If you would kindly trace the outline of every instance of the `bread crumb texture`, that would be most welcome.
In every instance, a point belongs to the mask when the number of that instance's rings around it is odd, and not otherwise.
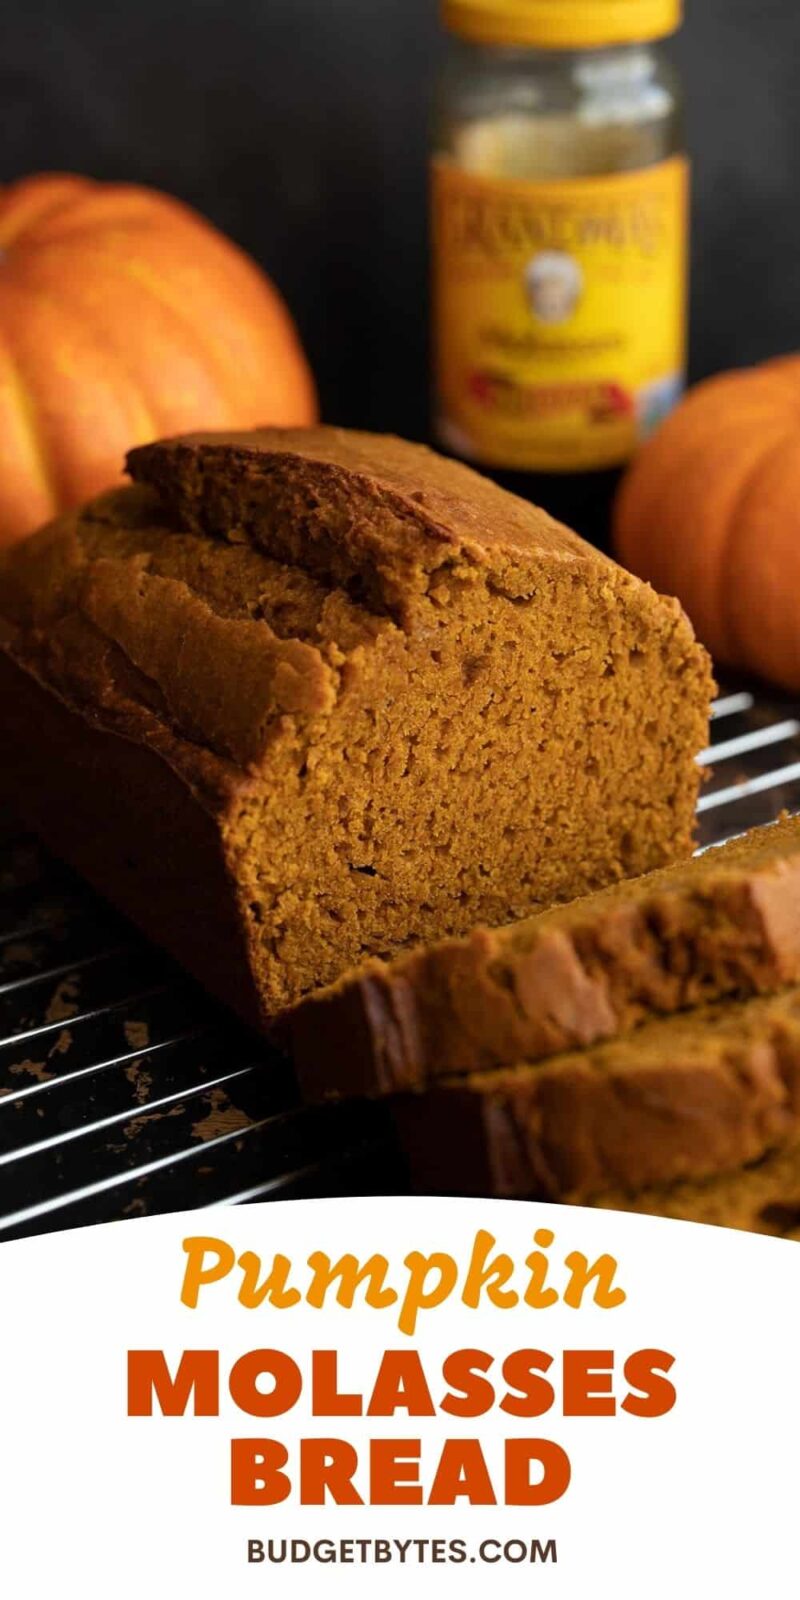
[[[263,1021],[357,963],[483,923],[496,925],[689,855],[712,683],[708,661],[676,601],[664,600],[546,516],[468,470],[400,440],[316,429],[191,437],[137,449],[128,462],[136,482],[66,516],[0,557],[0,641],[7,656],[87,723],[157,754],[181,783],[188,803],[212,818]],[[162,861],[154,871],[154,895],[191,897],[192,886]]]

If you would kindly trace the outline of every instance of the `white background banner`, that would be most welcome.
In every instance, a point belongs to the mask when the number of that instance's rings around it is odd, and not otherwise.
[[[10,1600],[39,1600],[69,1591],[89,1600],[119,1597],[360,1596],[486,1596],[486,1590],[571,1597],[614,1592],[615,1600],[798,1593],[796,1534],[800,1424],[800,1256],[793,1244],[649,1218],[499,1202],[382,1199],[289,1203],[199,1212],[63,1233],[0,1246],[0,1590]],[[129,1415],[128,1352],[161,1352],[173,1379],[184,1352],[204,1352],[205,1389],[190,1394],[184,1414]],[[232,1505],[232,1440],[265,1441],[282,1459],[287,1498],[273,1505]],[[308,1302],[319,1252],[331,1260],[386,1258],[380,1306],[365,1304],[366,1278],[349,1307],[337,1303],[335,1277],[320,1308]],[[569,1486],[549,1505],[507,1504],[506,1451],[511,1440],[511,1494],[543,1477],[533,1440],[544,1441],[544,1458],[570,1468]],[[605,1255],[615,1258],[620,1304],[597,1306],[592,1278],[578,1307],[563,1298],[581,1256],[590,1265]],[[242,1408],[255,1368],[272,1369],[282,1372],[272,1407],[290,1403],[282,1415],[258,1416]],[[310,1504],[333,1457],[362,1504]],[[195,1309],[181,1301],[189,1238],[221,1241],[204,1252]],[[287,1258],[270,1280],[294,1304],[241,1304],[242,1280],[264,1285],[277,1256]],[[195,1400],[207,1405],[215,1367],[219,1375],[219,1415],[194,1415]],[[638,1351],[674,1357],[670,1371],[647,1382],[648,1361]],[[422,1503],[371,1503],[370,1441],[401,1441],[379,1445],[371,1493]],[[260,1484],[250,1445],[243,1445],[241,1483]],[[324,1413],[332,1392],[332,1356],[311,1359],[313,1352],[336,1352],[337,1414]],[[460,1472],[474,1497],[445,1503]],[[541,1301],[552,1288],[553,1304],[525,1303],[532,1276]],[[135,1356],[136,1392],[153,1392]],[[395,1414],[368,1415],[383,1405],[394,1384]],[[468,1275],[476,1237],[484,1254]],[[436,1415],[418,1412],[427,1390]],[[274,1381],[264,1376],[257,1388],[268,1397]]]

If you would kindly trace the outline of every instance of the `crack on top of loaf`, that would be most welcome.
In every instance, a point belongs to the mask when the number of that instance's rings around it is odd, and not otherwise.
[[[270,557],[301,568],[348,593],[356,603],[409,631],[415,602],[430,595],[441,568],[474,572],[498,598],[524,604],[535,598],[538,569],[555,565],[576,569],[576,583],[590,574],[614,578],[615,566],[536,507],[508,495],[469,468],[397,439],[324,428],[307,430],[260,430],[252,434],[191,436],[132,451],[128,468],[135,479],[153,484],[182,525],[216,539],[247,543]]]
[[[116,673],[129,696],[138,692],[133,670],[123,673],[120,656],[158,685],[160,703],[148,684],[140,691],[150,713],[168,719],[177,736],[205,742],[209,750],[246,774],[264,766],[272,737],[298,738],[301,763],[337,703],[369,675],[369,656],[398,661],[413,641],[429,665],[449,632],[465,651],[464,680],[479,708],[492,688],[491,675],[481,667],[487,640],[482,617],[504,613],[507,633],[526,638],[541,661],[550,649],[546,631],[555,591],[567,641],[599,630],[615,660],[620,624],[638,620],[649,651],[678,657],[676,672],[700,671],[690,631],[676,603],[665,602],[534,509],[503,495],[478,476],[403,445],[399,485],[382,476],[377,456],[370,471],[263,450],[239,452],[221,460],[177,442],[136,453],[152,461],[141,483],[113,491],[80,512],[69,514],[3,559],[3,608],[13,624],[19,595],[20,619],[27,632],[54,633],[47,607],[66,621],[58,642],[67,667],[81,668],[83,647],[70,633],[83,611],[116,647],[101,670]],[[436,485],[411,481],[405,463],[422,478],[430,459]],[[207,663],[210,638],[223,668],[209,678]],[[87,701],[97,692],[82,668]],[[336,436],[344,457],[358,449]]]

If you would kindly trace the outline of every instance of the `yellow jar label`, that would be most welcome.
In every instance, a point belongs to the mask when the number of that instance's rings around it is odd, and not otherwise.
[[[512,469],[552,471],[586,470],[620,465],[675,404],[685,381],[688,163],[678,156],[648,169],[610,176],[533,183],[465,173],[444,159],[434,163],[434,330],[437,383],[437,431],[444,446],[479,463]]]

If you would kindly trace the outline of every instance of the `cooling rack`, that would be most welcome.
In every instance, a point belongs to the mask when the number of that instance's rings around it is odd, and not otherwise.
[[[406,1192],[407,1179],[385,1106],[363,1102],[303,1108],[284,1062],[235,1022],[35,841],[10,823],[0,825],[0,1239],[99,1222],[218,1203],[245,1204],[256,1200]],[[800,703],[731,684],[714,705],[711,746],[700,759],[712,772],[699,801],[699,843],[702,850],[800,807]]]

